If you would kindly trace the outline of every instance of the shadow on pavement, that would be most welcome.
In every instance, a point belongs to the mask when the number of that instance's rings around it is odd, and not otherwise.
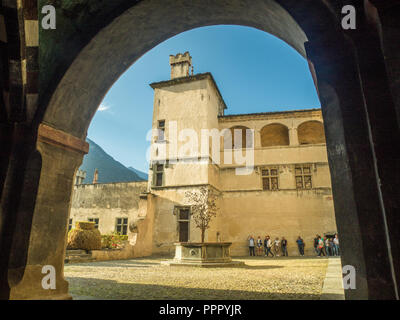
[[[166,299],[185,300],[219,300],[223,299],[230,300],[316,300],[320,299],[320,294],[304,294],[300,293],[296,294],[290,293],[264,292],[258,292],[242,290],[234,290],[214,289],[177,287],[161,285],[130,283],[123,283],[112,280],[108,280],[92,278],[72,277],[65,277],[69,281],[70,293],[76,300],[162,300]]]

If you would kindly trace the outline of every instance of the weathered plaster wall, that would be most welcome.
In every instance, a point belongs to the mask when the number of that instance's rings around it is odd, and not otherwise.
[[[313,247],[313,239],[317,233],[322,235],[326,232],[336,232],[336,227],[332,195],[330,189],[314,189],[312,190],[254,191],[224,192],[221,202],[221,212],[219,229],[223,241],[229,241],[233,242],[231,251],[232,255],[248,255],[248,249],[247,236],[252,235],[263,239],[267,234],[272,238],[284,236],[288,241],[288,255],[299,255],[296,243],[297,236],[301,236],[306,243],[305,254],[314,254]]]
[[[234,168],[219,169],[219,189],[222,191],[249,190],[249,191],[262,189],[262,180],[261,171],[263,167],[269,168],[270,164],[266,163],[255,168],[251,174],[247,175],[237,175]],[[296,190],[295,175],[295,168],[296,164],[302,163],[301,161],[297,162],[293,157],[291,164],[279,164],[279,162],[274,162],[272,168],[278,168],[279,175],[278,180],[280,190]],[[312,178],[312,185],[316,188],[330,188],[331,183],[328,163],[319,163],[307,162],[311,164]]]
[[[128,218],[128,223],[138,218],[139,212],[139,195],[147,190],[147,181],[144,182],[113,183],[107,184],[92,184],[75,186],[72,199],[72,204],[70,216],[73,220],[73,227],[76,221],[85,221],[89,218],[99,218],[99,229],[102,234],[108,234],[115,231],[116,218]]]
[[[185,196],[185,192],[195,190],[199,187],[192,186],[194,187],[187,186],[189,187],[171,188],[167,188],[160,190],[153,190],[154,196],[154,206],[155,210],[153,238],[153,254],[166,254],[173,255],[175,248],[173,244],[179,240],[178,232],[177,215],[173,213],[176,206],[186,206],[190,204]],[[197,242],[201,240],[201,234],[199,229],[195,225],[194,221],[192,219],[189,224],[189,240],[193,242]],[[211,241],[216,240],[209,237],[210,232],[206,232],[206,241]],[[210,226],[213,226],[217,221],[212,221]]]
[[[332,196],[330,188],[316,188],[312,190],[252,191],[231,191],[223,192],[218,204],[220,209],[218,215],[212,222],[206,233],[206,241],[217,241],[217,233],[220,233],[220,240],[233,242],[232,249],[232,256],[248,255],[247,239],[248,235],[261,236],[269,235],[275,238],[285,236],[289,243],[289,255],[299,255],[295,241],[299,235],[306,241],[306,254],[313,254],[313,239],[317,233],[332,232],[337,232]],[[154,205],[155,211],[153,241],[153,254],[166,254],[173,255],[174,249],[173,244],[178,241],[178,229],[177,218],[173,211],[176,206],[183,206],[188,204],[184,198],[184,191],[197,189],[193,187],[184,187],[159,190],[155,191]],[[195,242],[200,240],[200,232],[191,220],[190,225],[189,240]]]
[[[139,197],[139,206],[138,215],[134,218],[135,224],[134,229],[128,228],[128,239],[125,243],[125,245],[122,249],[110,250],[105,249],[92,251],[92,258],[100,261],[111,260],[116,260],[131,259],[137,257],[152,256],[153,248],[154,208],[153,203],[154,203],[152,194],[141,194]],[[137,200],[137,196],[135,193],[132,197],[132,201]],[[107,215],[104,212],[101,216]]]

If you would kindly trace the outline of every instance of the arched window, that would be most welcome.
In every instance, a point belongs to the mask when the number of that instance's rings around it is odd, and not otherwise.
[[[260,133],[261,135],[261,146],[263,147],[278,146],[285,145],[289,145],[289,135],[288,128],[284,125],[278,123],[274,123],[265,126],[262,128]]]
[[[310,144],[325,143],[325,139],[324,128],[322,123],[318,121],[308,121],[299,125],[297,131],[299,144]]]
[[[253,135],[252,131],[248,127],[242,126],[235,126],[225,131],[224,138],[224,148],[226,149],[247,148],[251,148],[253,145]]]

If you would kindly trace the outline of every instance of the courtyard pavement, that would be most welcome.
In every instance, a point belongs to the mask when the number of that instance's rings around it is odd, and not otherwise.
[[[314,300],[325,299],[341,299],[340,291],[336,291],[335,283],[331,282],[331,289],[325,280],[328,268],[331,276],[336,282],[341,273],[337,263],[341,259],[335,258],[331,259],[311,257],[282,257],[276,258],[254,257],[237,258],[233,259],[245,262],[246,266],[222,268],[171,267],[159,264],[162,259],[150,257],[124,260],[69,264],[65,264],[65,276],[69,283],[69,290],[74,299],[99,299],[103,300],[114,299],[179,299],[191,300],[202,299],[206,300],[231,299],[259,299],[263,300],[300,299]],[[332,260],[336,261],[329,269],[328,262]],[[328,286],[324,292],[324,283]]]
[[[321,300],[344,300],[345,298],[344,290],[343,285],[342,270],[342,266],[341,261],[339,257],[335,257],[333,258],[329,258],[329,260],[325,278],[322,290]]]

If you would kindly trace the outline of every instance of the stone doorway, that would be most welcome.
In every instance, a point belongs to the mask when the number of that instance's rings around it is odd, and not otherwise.
[[[189,209],[187,208],[181,208],[180,210],[179,208],[178,219],[178,241],[181,242],[185,242],[189,241],[189,226],[190,220]]]

